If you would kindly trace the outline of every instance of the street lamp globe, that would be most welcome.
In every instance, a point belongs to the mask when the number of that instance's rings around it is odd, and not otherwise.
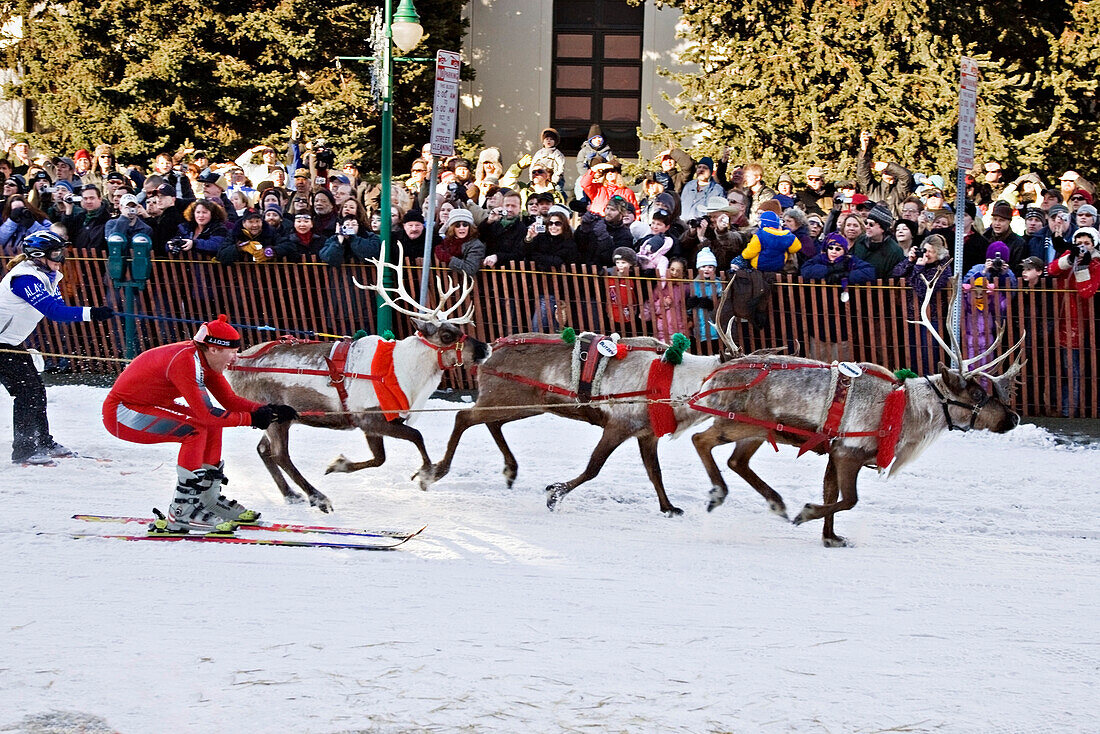
[[[424,32],[420,23],[420,19],[411,0],[402,0],[394,14],[391,26],[391,31],[394,44],[404,53],[408,53],[419,43],[423,36]]]

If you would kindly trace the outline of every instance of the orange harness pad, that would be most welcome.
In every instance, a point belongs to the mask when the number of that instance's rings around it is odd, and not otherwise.
[[[393,352],[396,342],[381,341],[378,345],[372,359],[371,374],[377,398],[387,420],[391,421],[400,417],[400,413],[408,411],[410,407],[407,397],[400,386],[395,371],[393,357]]]

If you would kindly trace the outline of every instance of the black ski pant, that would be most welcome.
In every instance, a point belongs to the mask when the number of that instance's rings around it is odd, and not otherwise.
[[[13,462],[21,462],[36,452],[37,448],[52,445],[53,440],[48,427],[45,386],[33,364],[32,358],[24,346],[0,343],[0,382],[13,398],[13,421],[14,435],[12,455]]]

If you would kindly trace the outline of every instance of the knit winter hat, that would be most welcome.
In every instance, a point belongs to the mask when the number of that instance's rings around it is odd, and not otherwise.
[[[871,210],[867,218],[879,224],[885,229],[889,231],[893,227],[894,219],[892,212],[886,206],[881,203],[877,203]]]
[[[273,202],[267,204],[264,208],[264,213],[273,211],[277,213],[282,217],[283,213],[282,207],[277,204]]]
[[[713,172],[714,168],[714,164],[712,158],[708,156],[703,156],[705,157],[700,158],[697,165],[702,165],[706,167]]]
[[[759,219],[760,227],[780,228],[782,226],[779,215],[771,211],[764,211],[760,213]]]
[[[629,247],[624,247],[615,248],[613,255],[613,260],[624,260],[632,265],[636,264],[637,259],[635,250]]]
[[[993,259],[999,257],[1003,260],[1008,260],[1010,256],[1010,252],[1008,246],[1002,241],[995,241],[988,246],[986,252],[986,259]]]
[[[1045,221],[1046,219],[1046,215],[1040,207],[1030,206],[1026,208],[1025,220],[1035,218]]]
[[[839,245],[844,248],[846,254],[850,248],[850,244],[846,237],[845,237],[838,232],[833,232],[826,236],[822,243],[822,252],[826,251],[831,244]]]
[[[74,161],[82,159],[91,160],[91,155],[89,151],[85,149],[81,149],[75,152]]]
[[[424,216],[420,209],[411,209],[402,217],[401,224],[415,222],[424,223]]]
[[[716,257],[709,247],[704,247],[697,253],[696,262],[696,269],[699,269],[704,266],[710,266],[717,267],[717,261]]]
[[[1077,211],[1077,215],[1084,214],[1089,214],[1093,216],[1097,216],[1097,211],[1096,207],[1090,204],[1084,204],[1079,207]]]
[[[1079,188],[1075,190],[1071,196],[1080,196],[1084,198],[1087,204],[1093,204],[1093,197],[1087,190],[1082,188]]]
[[[1100,243],[1100,234],[1096,228],[1090,227],[1081,227],[1076,230],[1073,235],[1074,239],[1081,235],[1085,235],[1091,238],[1094,248]]]
[[[474,226],[474,221],[471,212],[462,208],[455,208],[450,212],[444,229],[448,229],[452,225],[460,222],[464,222],[468,224],[472,227]]]
[[[241,344],[241,335],[228,321],[228,317],[224,314],[220,314],[217,319],[201,325],[193,338],[196,343],[225,348],[239,348]]]

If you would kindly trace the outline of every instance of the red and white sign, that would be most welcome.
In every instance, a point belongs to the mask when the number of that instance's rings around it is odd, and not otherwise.
[[[439,50],[436,59],[436,76],[431,138],[431,154],[436,155],[453,155],[455,135],[457,124],[459,78],[461,66],[461,57],[459,53]]]
[[[962,57],[960,66],[961,76],[959,99],[959,116],[957,150],[957,168],[965,170],[973,168],[974,164],[975,127],[978,74],[978,67],[975,61],[967,57]]]

